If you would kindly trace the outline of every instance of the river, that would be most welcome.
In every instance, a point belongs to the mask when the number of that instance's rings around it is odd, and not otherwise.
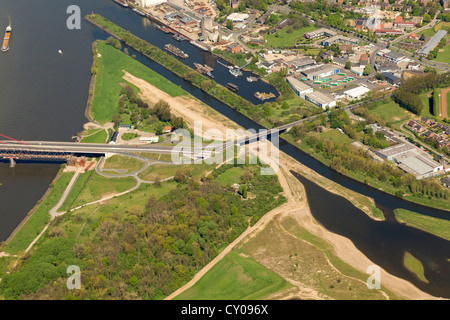
[[[155,28],[152,22],[137,15],[129,9],[124,9],[110,0],[42,1],[18,0],[0,4],[0,27],[8,25],[8,14],[12,20],[13,32],[10,51],[0,56],[0,83],[2,98],[0,105],[0,133],[21,140],[45,140],[70,141],[71,137],[81,130],[85,122],[84,111],[87,99],[92,59],[91,44],[96,39],[104,39],[109,36],[83,19],[80,30],[67,30],[66,25],[67,15],[66,10],[69,5],[76,4],[82,9],[82,16],[95,11],[146,40],[162,48],[165,43],[173,43],[189,54],[186,64],[192,67],[194,62],[205,63],[215,68],[215,80],[221,83],[234,82],[242,89],[238,93],[256,104],[261,102],[252,96],[255,91],[271,91],[271,87],[260,81],[250,84],[246,82],[245,77],[233,78],[224,67],[216,64],[213,56],[185,42],[179,43]],[[335,201],[342,201],[337,212],[334,201],[321,201],[336,197],[312,183],[304,181],[312,213],[316,219],[328,229],[351,239],[360,250],[374,262],[393,274],[410,281],[426,292],[450,298],[449,264],[450,242],[396,223],[391,212],[396,208],[403,208],[441,218],[450,219],[447,212],[410,203],[379,191],[335,172],[281,139],[280,149],[322,175],[348,188],[375,199],[376,204],[388,217],[388,221],[380,223],[369,219],[350,203],[338,196]],[[0,163],[0,217],[0,241],[4,241],[43,194],[59,169],[59,164],[19,164],[11,170],[6,163]],[[245,128],[261,128],[257,124],[191,85],[164,68],[130,49],[130,54],[135,53],[138,60],[178,85]],[[424,263],[426,277],[431,281],[428,285],[421,283],[402,266],[400,257],[408,250]]]

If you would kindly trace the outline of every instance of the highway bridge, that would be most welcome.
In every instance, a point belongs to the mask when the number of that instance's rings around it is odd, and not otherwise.
[[[0,134],[0,137],[7,138],[0,141],[0,159],[9,159],[12,167],[15,163],[15,159],[36,161],[40,160],[67,161],[70,157],[77,156],[100,157],[109,154],[151,153],[163,153],[170,154],[174,151],[175,143],[171,146],[167,146],[143,144],[129,144],[125,145],[117,144],[104,144],[90,143],[68,142],[34,141],[20,141]],[[214,148],[214,152],[220,152],[233,146],[246,144],[257,141],[262,138],[270,139],[276,135],[277,136],[295,126],[308,121],[312,121],[327,112],[319,114],[271,129],[267,130],[259,130],[255,133],[246,135],[223,143],[222,147]],[[200,153],[196,150],[183,149],[183,155],[194,158],[199,156],[204,157],[203,151],[204,147]],[[362,104],[358,103],[348,107],[345,109],[350,110]]]

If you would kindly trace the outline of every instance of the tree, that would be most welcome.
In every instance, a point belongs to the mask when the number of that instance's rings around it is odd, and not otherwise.
[[[345,69],[349,69],[347,70],[351,69],[351,61],[349,60],[348,59],[345,65]]]
[[[228,19],[226,23],[226,27],[230,30],[233,30],[233,21],[229,19]]]
[[[363,74],[365,76],[369,75],[371,72],[371,68],[370,64],[367,64],[364,69]]]
[[[431,20],[431,16],[429,14],[425,13],[423,16],[423,22],[426,23],[430,22]]]

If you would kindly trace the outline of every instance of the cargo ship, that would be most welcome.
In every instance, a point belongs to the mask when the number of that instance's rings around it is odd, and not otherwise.
[[[9,49],[9,43],[12,29],[11,26],[7,26],[6,29],[4,38],[1,50],[4,52],[8,51]]]
[[[194,63],[194,65],[196,68],[197,72],[202,73],[200,74],[205,74],[212,78],[214,78],[214,77],[211,72],[215,70],[214,69],[206,65],[202,65],[198,63]]]
[[[187,55],[185,52],[171,44],[166,44],[164,47],[166,50],[179,57],[185,59],[188,57],[188,53]]]
[[[227,83],[226,87],[232,91],[238,91],[238,86],[234,84],[230,83]]]
[[[123,7],[128,8],[129,6],[126,0],[112,0]]]
[[[262,101],[272,98],[276,97],[275,96],[273,93],[269,93],[269,94],[262,92],[257,92],[253,95],[257,98]]]

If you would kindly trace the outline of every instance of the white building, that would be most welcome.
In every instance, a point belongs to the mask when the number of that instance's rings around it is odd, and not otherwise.
[[[286,79],[298,96],[302,96],[308,93],[312,93],[314,91],[313,88],[306,84],[300,81],[294,77],[292,76],[291,76]]]
[[[139,139],[140,143],[155,143],[159,141],[159,137],[154,134],[144,134],[146,135],[141,135]]]
[[[167,0],[137,0],[138,4],[142,7],[148,7],[157,5],[163,3],[167,2]]]
[[[317,91],[313,91],[315,92],[305,94],[305,100],[310,102],[324,109],[328,108],[327,107],[331,108],[336,106],[336,100],[331,97],[327,95]]]
[[[367,93],[371,90],[367,88],[362,86],[358,86],[358,87],[345,91],[344,94],[346,99],[351,101],[354,100],[358,100],[366,96]]]
[[[239,13],[235,12],[231,14],[227,17],[227,20],[230,20],[234,22],[243,22],[249,18],[249,15],[244,13]]]

